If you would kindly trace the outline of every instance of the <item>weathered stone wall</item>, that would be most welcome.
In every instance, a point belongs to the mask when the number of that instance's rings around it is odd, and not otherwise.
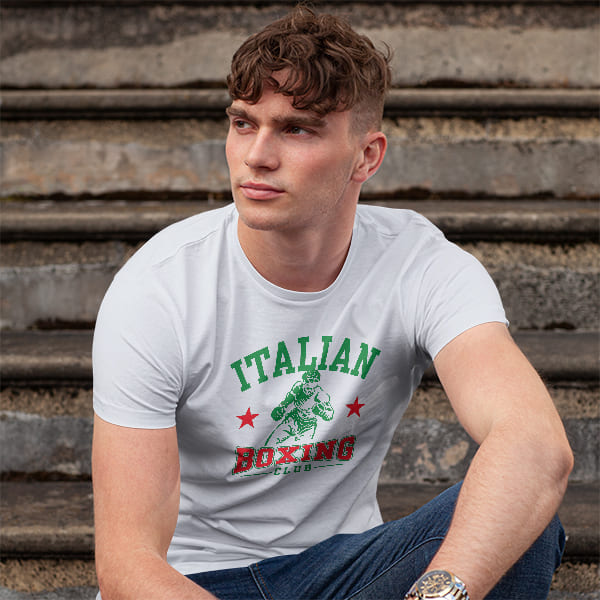
[[[192,86],[223,82],[232,53],[247,36],[288,11],[289,5],[260,7],[242,6],[139,5],[133,6],[82,4],[62,8],[11,9],[5,11],[0,72],[4,86],[25,88],[136,87]],[[483,4],[453,5],[385,4],[372,2],[357,4],[320,4],[319,10],[346,15],[356,28],[379,43],[387,43],[394,51],[394,85],[405,87],[448,83],[477,86],[512,85],[524,87],[597,87],[600,83],[600,70],[597,49],[599,15],[594,6],[553,6],[549,11],[537,5],[519,4],[497,5]]]
[[[597,121],[588,119],[540,117],[523,119],[483,120],[428,118],[401,118],[385,121],[384,130],[390,140],[387,156],[380,170],[363,188],[365,195],[393,196],[428,195],[480,197],[597,197],[600,193],[600,127]],[[180,119],[167,121],[23,121],[6,123],[3,128],[3,154],[0,191],[4,196],[75,195],[97,195],[123,192],[156,193],[183,192],[200,194],[229,194],[229,180],[224,150],[226,121]]]

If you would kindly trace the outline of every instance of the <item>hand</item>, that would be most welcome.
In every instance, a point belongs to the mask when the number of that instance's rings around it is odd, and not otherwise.
[[[273,409],[273,410],[271,414],[272,419],[276,420],[277,421],[283,418],[284,414],[285,414],[285,410],[282,406],[278,406]]]

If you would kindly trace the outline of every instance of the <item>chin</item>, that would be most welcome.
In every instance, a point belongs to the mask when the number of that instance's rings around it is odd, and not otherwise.
[[[278,229],[278,226],[270,220],[262,219],[248,219],[243,217],[245,216],[239,215],[242,222],[247,228],[252,229],[258,231],[270,231]]]
[[[289,229],[291,224],[287,221],[280,218],[270,217],[266,215],[256,216],[258,215],[248,215],[240,213],[240,219],[245,226],[251,229],[259,231],[273,231]]]
[[[287,215],[283,214],[283,209],[271,206],[267,206],[267,202],[253,203],[249,206],[247,200],[241,203],[236,200],[236,205],[240,219],[245,226],[251,229],[262,231],[269,231],[289,228],[291,223]]]

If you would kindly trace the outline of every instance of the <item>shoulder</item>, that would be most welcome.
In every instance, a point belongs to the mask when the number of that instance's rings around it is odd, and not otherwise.
[[[362,204],[358,208],[355,228],[358,233],[357,238],[362,252],[366,248],[371,248],[379,257],[389,261],[395,271],[401,270],[405,273],[410,273],[421,278],[432,263],[450,263],[454,260],[462,261],[467,254],[447,239],[442,231],[424,216],[412,210],[382,207]]]
[[[122,271],[131,275],[159,266],[176,258],[209,246],[214,242],[221,240],[227,228],[238,216],[232,203],[222,208],[210,210],[193,216],[173,224],[160,231],[144,244],[128,261]]]
[[[461,263],[475,263],[479,262],[474,256],[446,238],[444,233],[433,223],[429,219],[413,210],[392,208],[361,204],[357,208],[357,223],[366,233],[365,238],[369,244],[381,239],[391,252],[397,257],[402,257],[410,259],[407,264],[415,265],[424,274],[429,264],[441,264],[443,269],[448,265],[456,265],[460,268]]]
[[[160,231],[134,253],[115,275],[102,301],[99,318],[106,314],[112,315],[116,312],[131,318],[141,316],[141,310],[144,306],[156,318],[156,311],[173,314],[174,305],[186,300],[194,290],[201,289],[203,282],[218,275],[223,256],[226,251],[228,224],[236,222],[237,214],[231,206],[202,213],[176,223]],[[152,322],[145,312],[143,316]]]
[[[366,204],[359,204],[357,208],[357,224],[372,234],[381,236],[398,237],[413,237],[421,239],[436,238],[444,240],[444,236],[440,229],[425,217],[413,210],[397,208],[392,208]]]

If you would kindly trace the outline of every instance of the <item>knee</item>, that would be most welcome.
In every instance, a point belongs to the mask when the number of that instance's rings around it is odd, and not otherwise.
[[[542,553],[546,556],[546,560],[552,564],[555,571],[561,563],[566,541],[566,537],[564,529],[557,514],[555,516],[535,543],[534,548],[539,545]]]
[[[546,573],[550,578],[561,562],[565,546],[565,542],[566,538],[564,530],[558,516],[555,516],[542,533],[520,560],[519,563],[526,563],[528,572]]]
[[[559,519],[556,515],[531,547],[509,571],[486,598],[486,600],[527,599],[527,600],[546,599],[548,595],[553,575],[560,564],[565,545],[565,534]]]

